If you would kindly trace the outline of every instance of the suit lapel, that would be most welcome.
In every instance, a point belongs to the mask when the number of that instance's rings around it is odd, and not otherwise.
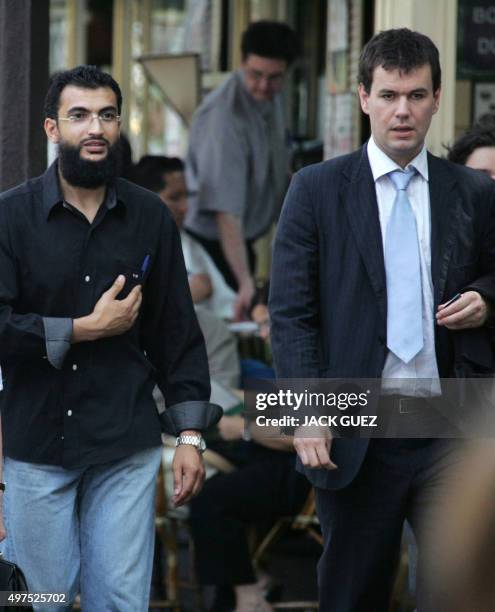
[[[349,222],[373,289],[378,299],[380,311],[386,321],[386,285],[382,239],[379,218],[375,187],[365,145],[361,150],[356,153],[358,159],[357,167],[355,157],[343,172],[348,178],[348,182],[342,193]]]
[[[446,162],[428,153],[429,192],[430,196],[431,226],[431,272],[434,289],[434,296],[435,308],[442,301],[452,249],[455,237],[455,229],[458,223],[461,208],[459,194],[455,191],[456,181],[455,176],[450,171]]]

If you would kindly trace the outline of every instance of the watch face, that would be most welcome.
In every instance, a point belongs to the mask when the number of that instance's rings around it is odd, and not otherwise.
[[[204,452],[206,449],[206,445],[205,441],[203,437],[200,438],[199,448],[200,452]]]

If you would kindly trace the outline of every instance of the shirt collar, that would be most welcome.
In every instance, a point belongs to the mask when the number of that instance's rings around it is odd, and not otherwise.
[[[367,152],[373,176],[375,182],[383,176],[397,169],[402,169],[399,165],[386,155],[377,145],[372,135],[367,143]],[[428,173],[427,152],[425,144],[420,152],[406,167],[414,167],[424,180],[428,181]]]
[[[63,204],[64,200],[60,185],[58,173],[58,158],[49,166],[43,176],[43,206],[47,220],[54,207],[58,204]],[[115,208],[118,203],[126,204],[120,193],[118,195],[114,184],[110,184],[107,189],[104,204],[108,210]]]

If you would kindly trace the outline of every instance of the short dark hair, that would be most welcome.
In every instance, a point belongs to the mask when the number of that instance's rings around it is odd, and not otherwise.
[[[364,47],[360,56],[358,74],[358,82],[362,83],[366,92],[370,93],[375,68],[380,66],[385,70],[392,70],[396,69],[406,74],[417,68],[429,64],[431,68],[433,92],[437,92],[441,84],[441,70],[438,49],[430,38],[418,32],[412,31],[406,28],[385,30],[373,36]]]
[[[268,58],[285,60],[289,66],[298,55],[299,49],[298,41],[295,32],[285,23],[274,21],[263,20],[251,23],[242,35],[241,46],[242,57],[244,61],[251,53],[263,57]]]
[[[85,89],[96,89],[102,87],[107,87],[113,90],[116,96],[118,113],[121,114],[122,102],[122,94],[119,85],[110,74],[104,72],[99,68],[93,65],[82,65],[72,69],[57,72],[53,74],[50,80],[48,90],[46,95],[44,108],[45,116],[53,119],[57,118],[61,95],[64,88],[71,85]]]
[[[476,125],[456,140],[454,144],[449,148],[447,158],[452,162],[464,165],[471,154],[477,149],[483,147],[495,147],[495,123],[492,127],[485,128],[480,125]]]
[[[172,172],[184,172],[184,162],[180,159],[176,157],[172,157],[149,155],[144,155],[133,168],[131,180],[137,184],[156,193],[158,193],[164,189],[166,185],[165,175]]]

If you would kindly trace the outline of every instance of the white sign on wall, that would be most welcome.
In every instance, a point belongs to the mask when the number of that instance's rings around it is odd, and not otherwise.
[[[477,121],[481,116],[489,113],[491,114],[495,114],[495,83],[475,83],[474,100],[474,121]]]

